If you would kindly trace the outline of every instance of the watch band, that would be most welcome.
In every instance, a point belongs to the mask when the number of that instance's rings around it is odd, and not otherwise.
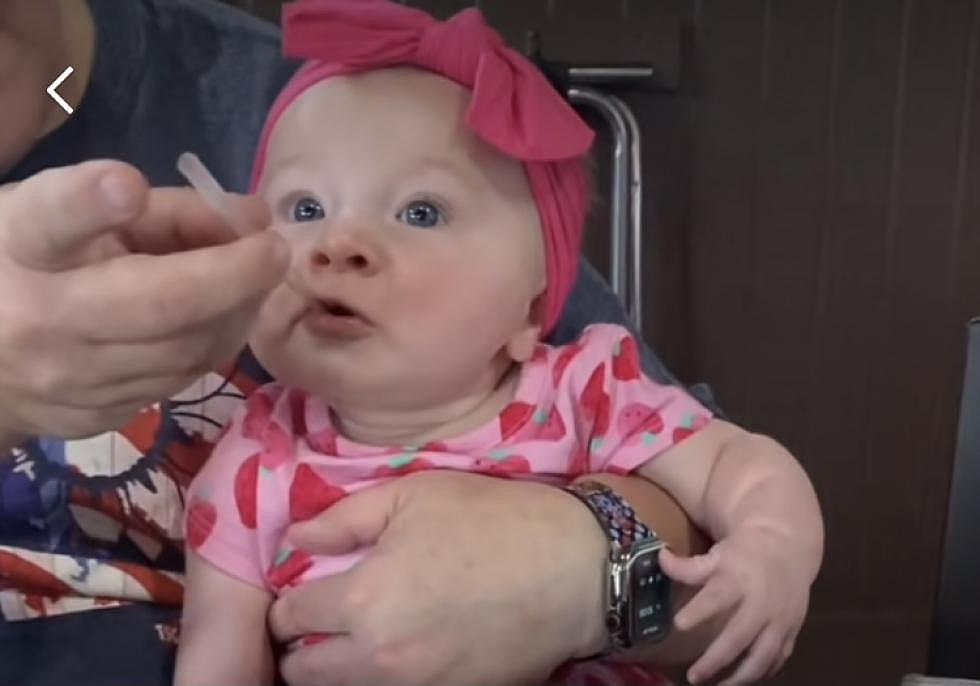
[[[627,548],[641,540],[656,537],[652,529],[639,520],[633,507],[623,498],[608,486],[597,481],[583,481],[566,486],[565,490],[576,497],[587,506],[596,518],[616,551]]]
[[[647,605],[637,605],[630,590],[633,579],[633,563],[646,555],[644,575],[656,568],[656,563],[649,560],[648,556],[662,547],[663,543],[652,529],[639,520],[633,507],[610,487],[596,481],[585,481],[566,486],[565,490],[585,504],[594,515],[609,540],[610,550],[606,562],[606,597],[605,622],[608,633],[607,645],[596,657],[601,657],[619,649],[630,649],[637,640],[660,640],[665,634],[662,609],[666,606],[665,597],[661,596],[652,601],[646,596]],[[663,578],[658,569],[656,575],[651,574],[648,589],[652,592],[654,578]],[[645,577],[638,583],[642,590]]]

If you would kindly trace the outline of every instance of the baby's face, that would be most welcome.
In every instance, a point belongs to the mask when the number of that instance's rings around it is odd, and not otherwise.
[[[290,279],[265,302],[251,344],[262,363],[281,380],[321,394],[331,402],[378,403],[395,408],[422,408],[490,384],[507,360],[528,356],[537,334],[533,304],[545,285],[543,247],[538,213],[522,166],[479,140],[463,124],[469,92],[446,79],[417,70],[393,69],[326,80],[303,93],[282,116],[271,137],[260,192],[272,208],[275,224],[294,248]]]

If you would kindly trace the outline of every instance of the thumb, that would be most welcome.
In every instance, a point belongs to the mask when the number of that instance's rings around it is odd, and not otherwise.
[[[146,205],[149,187],[145,178],[134,166],[106,159],[42,171],[0,195],[0,243],[10,257],[27,267],[43,270],[57,270],[72,266],[77,261],[76,252],[93,238],[131,220],[141,213]]]
[[[322,555],[339,555],[349,553],[361,548],[375,545],[387,528],[398,507],[398,500],[396,486],[397,480],[380,486],[362,489],[343,498],[312,519],[293,524],[287,532],[287,540],[297,547]]]
[[[719,557],[714,547],[706,554],[689,557],[678,556],[667,548],[663,548],[660,552],[659,559],[660,565],[665,574],[673,580],[689,586],[703,586],[717,568]]]

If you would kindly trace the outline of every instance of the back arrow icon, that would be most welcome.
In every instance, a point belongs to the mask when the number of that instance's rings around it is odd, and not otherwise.
[[[49,95],[69,114],[73,114],[73,108],[55,91],[73,71],[73,67],[69,66],[62,73],[62,74],[53,81],[46,90]]]

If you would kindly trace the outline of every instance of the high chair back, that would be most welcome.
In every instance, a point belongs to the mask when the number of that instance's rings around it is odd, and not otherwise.
[[[968,343],[957,440],[950,490],[945,539],[929,654],[929,674],[934,676],[980,679],[980,318],[975,318],[968,326]]]

